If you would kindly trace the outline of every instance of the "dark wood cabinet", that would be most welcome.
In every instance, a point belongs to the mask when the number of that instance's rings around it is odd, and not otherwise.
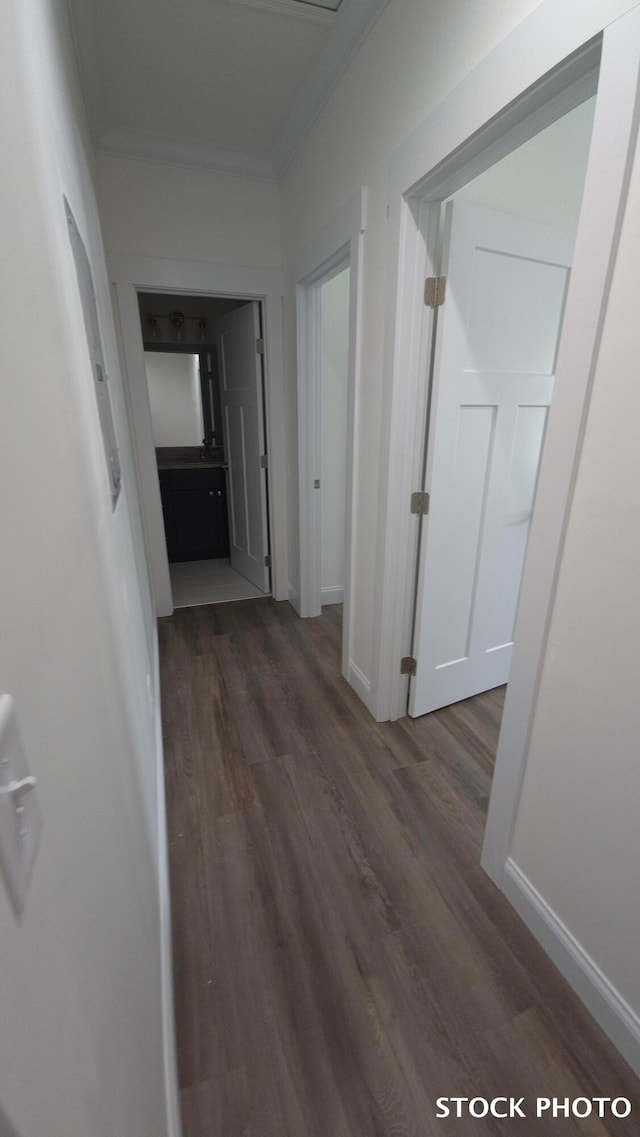
[[[229,545],[225,471],[219,467],[159,469],[159,475],[168,557],[170,562],[220,558],[229,557]]]

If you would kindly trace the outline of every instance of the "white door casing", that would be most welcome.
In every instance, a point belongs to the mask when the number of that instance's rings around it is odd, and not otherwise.
[[[512,651],[514,621],[548,407],[551,399],[557,349],[572,257],[573,238],[551,228],[507,214],[451,202],[447,208],[444,247],[447,298],[438,315],[430,434],[427,453],[427,487],[431,500],[421,545],[414,646],[417,670],[410,689],[410,714],[417,716],[507,682]]]
[[[226,456],[228,466],[228,495],[230,558],[232,566],[265,593],[269,593],[269,570],[265,562],[268,551],[268,529],[266,471],[260,464],[265,444],[262,356],[258,350],[260,335],[260,305],[254,300],[230,312],[219,321],[220,380]]]

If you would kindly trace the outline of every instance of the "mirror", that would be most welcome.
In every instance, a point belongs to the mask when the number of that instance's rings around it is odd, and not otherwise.
[[[145,364],[153,433],[155,447],[192,447],[221,445],[222,439],[215,425],[220,422],[219,394],[215,380],[215,352],[209,349],[198,354],[144,350]]]
[[[189,447],[202,445],[204,436],[204,423],[200,388],[199,357],[194,354],[179,354],[145,351],[145,363],[154,441],[155,447]]]
[[[138,298],[155,448],[205,448],[205,456],[223,456],[223,434],[216,341],[217,322],[220,317],[246,303],[245,299],[179,293],[173,294],[139,292]]]

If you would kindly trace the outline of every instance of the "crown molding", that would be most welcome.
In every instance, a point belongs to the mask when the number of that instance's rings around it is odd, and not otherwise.
[[[104,127],[99,71],[99,55],[92,8],[85,0],[66,0],[72,17],[72,33],[95,150],[143,160],[271,181],[278,180],[284,175],[297,151],[362,43],[390,0],[342,0],[337,12],[326,11],[296,0],[223,0],[227,3],[242,4],[268,11],[316,19],[330,27],[326,43],[294,94],[285,117],[277,131],[269,154],[200,142],[164,139],[121,129]],[[313,17],[300,11],[313,8]],[[86,63],[80,67],[80,58]]]
[[[278,178],[282,177],[288,168],[301,144],[364,40],[390,0],[342,0],[326,44],[295,93],[283,122],[276,133],[270,153],[273,168]]]
[[[188,141],[163,139],[118,129],[107,129],[102,132],[96,142],[96,149],[101,152],[163,164],[194,168],[228,175],[275,181],[276,177],[269,157],[259,152],[241,150],[220,145]]]
[[[317,23],[331,27],[336,20],[337,12],[333,9],[321,7],[317,4],[307,2],[307,0],[224,0],[228,3],[240,4],[264,11]]]

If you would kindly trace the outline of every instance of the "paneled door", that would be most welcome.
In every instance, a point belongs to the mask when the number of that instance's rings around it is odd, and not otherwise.
[[[220,320],[219,333],[221,392],[226,458],[228,465],[228,505],[231,566],[265,593],[269,593],[269,569],[266,563],[268,551],[268,528],[266,470],[262,467],[261,457],[265,452],[265,436],[262,359],[259,349],[260,333],[260,310],[258,302],[252,301],[230,312]]]
[[[514,622],[548,408],[552,397],[556,356],[572,255],[573,239],[546,226],[503,213],[450,203],[446,212],[443,265],[446,282],[445,301],[438,311],[426,483],[430,495],[429,514],[423,519],[414,640],[416,674],[410,686],[409,713],[415,717],[507,682],[512,652]]]

